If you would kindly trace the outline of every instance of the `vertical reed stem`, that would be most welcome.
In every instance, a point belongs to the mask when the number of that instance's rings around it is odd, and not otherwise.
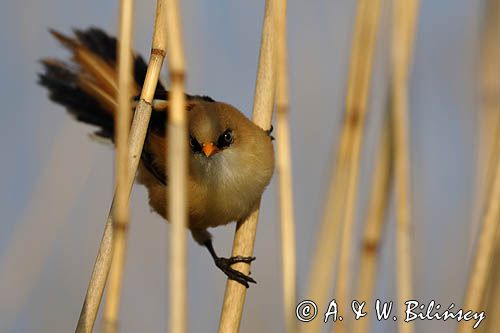
[[[344,227],[341,235],[339,272],[339,277],[337,281],[337,300],[341,314],[346,312],[350,275],[350,249],[357,194],[357,185],[366,107],[371,78],[373,53],[378,26],[378,22],[380,7],[380,0],[359,0],[358,4],[351,56],[344,122],[342,129],[335,167],[332,171],[322,223],[320,227],[309,284],[308,297],[321,306],[325,306],[332,280],[338,243],[334,240],[339,236],[339,228]],[[317,319],[308,324],[307,332],[318,332],[322,324],[321,320]],[[345,329],[345,322],[337,321],[335,327],[342,333]]]
[[[282,251],[283,297],[283,307],[286,332],[293,333],[297,331],[297,320],[295,316],[296,288],[296,265],[295,242],[295,232],[293,206],[292,167],[290,144],[289,105],[287,55],[287,20],[286,16],[287,0],[279,0],[275,3],[278,7],[276,11],[277,51],[277,83],[276,94],[277,114],[276,118],[277,126],[278,169],[280,190],[281,239]]]
[[[478,204],[482,206],[491,191],[491,186],[494,182],[494,169],[500,154],[496,153],[500,151],[500,0],[488,0],[485,7],[485,23],[482,41],[481,53],[481,60],[482,108],[480,116],[481,122],[480,132],[481,138],[479,144],[480,153],[478,170],[480,174],[478,188],[481,192],[478,196]],[[496,318],[500,316],[500,231],[497,229],[496,250],[494,257],[493,268],[490,278],[490,291],[484,305],[489,318]],[[493,332],[497,324],[495,320],[487,320],[483,332]],[[474,231],[478,229],[477,223],[473,223]]]
[[[392,64],[393,70],[391,80],[391,93],[392,99],[391,112],[393,124],[394,152],[396,215],[396,246],[397,268],[397,287],[399,318],[404,318],[404,305],[405,301],[412,299],[412,266],[410,229],[411,225],[411,204],[409,151],[408,98],[409,74],[411,66],[411,61],[415,36],[418,7],[418,0],[407,0],[403,1],[395,0],[393,4],[392,57]],[[413,332],[414,324],[398,320],[399,332],[409,333]]]
[[[367,103],[372,72],[373,57],[377,32],[379,24],[380,0],[360,0],[358,4],[356,23],[353,45],[346,104],[346,130],[352,130],[352,143],[347,161],[348,175],[346,186],[345,213],[343,220],[343,230],[341,234],[338,275],[336,290],[337,300],[340,308],[345,314],[349,307],[349,301],[350,283],[352,279],[351,272],[353,230],[356,211],[357,191],[361,159],[362,146],[365,124],[364,120],[367,112]],[[337,323],[338,332],[345,332],[351,317],[344,315],[345,320]]]
[[[276,86],[275,32],[275,23],[276,7],[275,0],[266,0],[266,5],[262,32],[258,71],[257,76],[255,92],[253,112],[253,122],[264,129],[270,129]],[[233,332],[237,333],[239,330],[246,293],[246,288],[239,283],[228,279],[226,285],[224,299],[219,326],[219,333]],[[238,222],[233,243],[232,256],[252,256],[259,213],[259,209],[256,209],[246,220]],[[249,273],[250,265],[245,263],[237,263],[233,267],[245,274]]]
[[[481,210],[481,217],[473,226],[474,231],[479,229],[479,238],[475,237],[477,246],[475,256],[472,262],[472,269],[464,301],[464,309],[486,310],[487,321],[479,327],[481,332],[494,332],[498,325],[494,319],[500,312],[500,278],[500,215],[498,205],[499,198],[497,193],[500,181],[500,118],[500,0],[488,0],[485,7],[485,22],[481,52],[481,99],[482,108],[479,116],[481,120],[479,148],[480,150],[478,170],[480,173],[478,191],[478,203]],[[473,331],[471,326],[460,324],[457,329],[460,333]],[[476,231],[471,234],[476,235]]]
[[[167,122],[168,134],[167,174],[169,175],[169,184],[167,196],[168,218],[172,226],[169,239],[170,247],[169,292],[170,296],[169,303],[169,332],[176,333],[183,333],[187,331],[187,310],[186,287],[187,277],[186,248],[187,202],[186,188],[187,168],[187,134],[184,86],[185,74],[184,48],[182,38],[180,6],[177,0],[167,0],[167,45],[170,82],[170,95],[171,105],[169,109]]]
[[[144,142],[151,113],[151,104],[157,84],[160,71],[165,56],[166,44],[165,35],[162,30],[165,30],[165,16],[163,0],[158,0],[151,55],[145,80],[140,99],[135,111],[129,135],[129,145],[127,181],[125,185],[125,192],[129,198],[139,162]],[[76,332],[83,332],[88,333],[92,332],[111,264],[112,254],[113,225],[112,213],[114,210],[116,193],[107,220],[94,267],[76,329]]]
[[[480,211],[475,214],[480,215],[486,198],[491,187],[495,163],[494,158],[496,158],[494,152],[500,150],[500,139],[499,135],[500,114],[499,110],[500,104],[500,0],[485,0],[484,16],[485,16],[481,41],[480,56],[480,84],[481,110],[479,116],[480,126],[478,148],[477,187],[479,192],[476,198],[476,209]],[[474,215],[474,223],[471,224],[471,244],[476,240],[479,219]]]
[[[128,134],[130,126],[131,112],[130,90],[133,83],[132,78],[133,63],[132,50],[133,10],[133,0],[120,0],[118,68],[118,104],[115,119],[115,143],[116,147],[115,172],[116,196],[113,214],[113,230],[112,259],[109,284],[103,317],[103,332],[117,332],[124,269],[129,221],[129,197],[125,187],[128,177]]]
[[[485,296],[486,284],[491,272],[496,236],[499,229],[500,219],[500,158],[497,158],[495,171],[493,180],[492,189],[487,199],[482,219],[480,235],[477,243],[477,247],[470,278],[466,290],[466,294],[464,304],[462,308],[466,311],[471,309],[475,311],[480,311]],[[457,332],[462,333],[473,332],[472,324],[460,321]],[[500,155],[500,152],[495,153]]]
[[[359,275],[359,284],[356,299],[361,302],[365,301],[368,307],[374,304],[373,299],[374,290],[377,279],[377,269],[379,260],[380,242],[385,223],[390,193],[392,174],[393,173],[391,159],[391,135],[390,120],[387,114],[384,123],[372,178],[372,185],[368,208],[365,218],[365,226],[362,244],[362,249]],[[360,320],[355,321],[354,331],[361,333],[368,333],[370,321],[368,317]]]

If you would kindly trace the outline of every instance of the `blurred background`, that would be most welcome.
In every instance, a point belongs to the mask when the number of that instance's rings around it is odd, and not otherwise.
[[[1,75],[0,150],[2,154],[0,169],[0,332],[70,332],[75,328],[111,201],[113,186],[113,149],[88,139],[93,128],[75,122],[58,106],[49,101],[45,90],[36,84],[40,58],[68,56],[46,31],[50,27],[68,33],[72,27],[98,26],[116,35],[118,1],[6,0],[0,12]],[[483,139],[479,84],[480,48],[486,1],[452,0],[421,0],[410,89],[410,107],[413,220],[413,262],[415,297],[425,303],[433,299],[443,305],[462,302],[479,210],[476,199],[481,190],[478,167]],[[356,4],[355,0],[291,1],[288,5],[288,28],[293,168],[295,199],[299,300],[304,296],[327,184],[340,133]],[[187,92],[205,94],[234,105],[250,117],[256,75],[264,1],[183,0],[182,9],[188,74]],[[131,233],[125,276],[121,332],[165,332],[168,225],[148,208],[145,188],[136,186],[131,199]],[[280,259],[278,203],[276,176],[264,196],[255,249],[257,260],[252,266],[252,276],[259,282],[248,291],[241,332],[283,332]],[[217,330],[226,279],[214,265],[207,251],[189,238],[189,332],[213,332]],[[356,228],[361,231],[374,156],[378,142],[383,112],[387,106],[390,24],[390,8],[387,0],[382,10],[367,123]],[[383,238],[382,261],[375,297],[395,301],[394,215],[391,209],[388,226]],[[155,0],[136,1],[135,47],[146,59],[149,53],[155,8]],[[234,228],[232,224],[213,230],[216,249],[225,257],[230,254]],[[417,322],[417,332],[454,332],[456,321]],[[375,332],[396,332],[395,322],[373,322]],[[356,272],[357,260],[351,265]]]

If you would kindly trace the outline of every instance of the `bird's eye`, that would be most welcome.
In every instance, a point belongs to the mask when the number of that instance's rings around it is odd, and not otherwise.
[[[192,136],[190,136],[190,141],[189,141],[191,148],[191,149],[194,153],[198,153],[202,151],[202,148],[198,141]]]
[[[224,133],[223,137],[225,142],[230,143],[231,143],[233,139],[232,132],[230,131],[225,133]]]
[[[220,136],[218,140],[217,145],[219,148],[223,148],[228,146],[233,143],[234,139],[233,136],[232,131],[228,129]]]

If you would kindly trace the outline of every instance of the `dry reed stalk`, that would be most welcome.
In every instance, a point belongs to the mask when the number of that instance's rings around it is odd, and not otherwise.
[[[144,84],[141,93],[140,100],[136,107],[129,135],[129,146],[128,177],[125,187],[125,191],[129,197],[135,177],[143,146],[151,113],[151,104],[156,87],[166,51],[165,20],[165,0],[158,0],[157,4],[156,15],[151,54]],[[111,264],[113,231],[112,213],[114,210],[115,197],[114,199],[106,223],[103,235],[94,267],[78,322],[76,332],[91,332],[93,327],[100,303]]]
[[[485,303],[485,307],[481,308],[481,310],[485,310],[488,317],[491,318],[498,318],[500,315],[500,252],[500,246],[498,245],[500,241],[500,228],[497,226],[497,233],[495,242],[496,246],[495,252],[493,256],[493,269],[490,276],[490,285],[487,291],[487,303]],[[498,323],[494,320],[489,319],[485,321],[485,326],[478,330],[480,332],[494,332],[497,327]]]
[[[483,95],[482,100],[483,113],[481,115],[482,120],[481,127],[481,135],[480,148],[483,152],[482,157],[478,160],[487,166],[485,167],[480,165],[478,169],[486,176],[482,186],[478,186],[482,190],[482,197],[486,198],[491,191],[491,183],[493,185],[494,165],[499,162],[494,159],[500,157],[494,153],[500,151],[500,0],[491,0],[487,2],[486,11],[485,29],[482,44],[481,78]],[[500,316],[500,231],[497,229],[496,248],[493,265],[494,269],[490,279],[490,292],[488,292],[488,298],[485,309],[490,318],[495,318]],[[486,324],[484,332],[493,332],[496,325],[495,320],[488,320]],[[491,127],[492,125],[496,126],[493,133]],[[484,202],[481,199],[479,203]]]
[[[264,129],[270,129],[276,84],[275,32],[274,26],[275,24],[276,7],[275,0],[266,0],[262,34],[253,110],[253,122]],[[225,333],[229,332],[234,333],[239,331],[240,325],[246,293],[246,288],[240,283],[227,279],[226,287],[219,325],[219,333]],[[245,221],[238,221],[233,243],[232,256],[252,256],[259,213],[259,209],[256,209]],[[243,263],[238,263],[232,266],[245,274],[249,274],[250,268],[249,264]]]
[[[354,223],[356,209],[357,191],[361,157],[361,150],[368,99],[376,37],[379,24],[380,0],[360,0],[358,4],[349,71],[349,78],[347,92],[345,118],[342,130],[337,167],[334,177],[343,177],[333,181],[340,187],[332,190],[333,194],[331,198],[341,198],[341,193],[346,196],[342,206],[335,206],[339,211],[333,216],[334,220],[323,222],[330,224],[331,232],[336,232],[339,226],[343,226],[340,243],[338,275],[336,290],[338,303],[341,314],[348,310],[349,284],[351,279],[350,268],[350,263],[352,255],[352,231]],[[316,288],[320,295],[328,295],[329,280],[325,284]],[[347,320],[336,322],[337,332],[345,332]],[[323,262],[324,269],[331,272],[333,263],[331,258]],[[323,241],[327,243],[332,243],[331,239]],[[311,285],[318,282],[310,280]],[[315,320],[317,326],[321,321]]]
[[[492,187],[495,182],[495,166],[499,163],[500,153],[500,0],[488,0],[485,7],[485,22],[482,40],[480,69],[481,91],[481,98],[480,129],[478,177],[478,188],[477,205],[480,209],[484,207],[485,200],[491,195]],[[486,287],[486,292],[480,304],[481,310],[485,310],[489,318],[496,318],[500,313],[500,229],[497,225],[497,232],[492,266],[492,270]],[[495,320],[487,320],[484,326],[480,328],[480,332],[493,332],[497,325]],[[472,225],[472,235],[476,236],[480,219]],[[472,237],[474,241],[477,237]]]
[[[358,4],[349,71],[345,114],[335,166],[332,171],[322,222],[320,228],[309,282],[308,297],[321,306],[325,306],[328,297],[338,250],[340,250],[339,275],[336,291],[338,304],[341,312],[348,306],[347,302],[350,276],[349,262],[351,256],[349,246],[351,242],[357,194],[357,185],[366,107],[372,71],[373,53],[378,26],[380,7],[380,0],[360,0]],[[317,319],[307,325],[307,331],[318,332],[323,321]],[[335,326],[341,333],[345,328],[344,322],[338,321]],[[336,239],[341,235],[340,249],[337,249],[338,243]],[[338,230],[342,227],[342,235]]]
[[[481,223],[481,229],[478,241],[470,277],[466,292],[464,303],[462,308],[466,311],[470,309],[478,311],[482,308],[487,282],[490,275],[493,261],[492,258],[495,251],[495,245],[496,236],[499,231],[500,217],[500,157],[497,157],[492,187],[486,202]],[[460,321],[457,332],[462,333],[473,332],[472,326]],[[496,154],[500,154],[500,152],[495,152]]]
[[[169,304],[169,332],[176,333],[182,333],[187,331],[187,289],[186,285],[187,279],[186,248],[187,202],[186,186],[187,182],[187,128],[184,87],[185,83],[185,69],[184,50],[182,38],[180,10],[178,0],[166,0],[167,16],[166,21],[167,45],[170,82],[170,96],[171,104],[166,125],[168,129],[168,148],[166,172],[169,176],[170,183],[167,195],[168,219],[172,226],[169,239],[170,245],[169,291],[170,295]]]
[[[346,106],[346,113],[353,109],[352,114],[359,113],[356,119],[346,119],[354,124],[346,124],[353,132],[351,150],[347,161],[348,175],[346,186],[345,213],[342,224],[343,228],[341,235],[339,258],[338,277],[336,287],[337,300],[340,307],[346,312],[348,308],[351,275],[352,245],[353,232],[356,210],[356,205],[364,126],[364,121],[367,111],[367,102],[369,94],[369,86],[371,81],[373,57],[378,26],[380,7],[380,1],[366,0],[361,0],[358,5],[355,35],[351,58],[352,62],[348,88]],[[344,332],[350,320],[346,320],[339,323],[337,332]]]
[[[362,244],[362,248],[359,277],[359,284],[357,294],[357,300],[366,302],[367,306],[373,304],[373,295],[376,282],[376,278],[379,259],[380,242],[385,223],[389,201],[392,176],[391,147],[390,119],[387,114],[384,123],[372,178],[372,185],[367,212],[365,218],[365,226]],[[354,322],[354,331],[361,333],[368,333],[370,321],[365,318]]]
[[[415,36],[418,7],[418,0],[407,0],[403,1],[395,0],[393,4],[392,55],[391,97],[392,95],[391,109],[394,148],[393,159],[394,157],[396,212],[396,246],[397,278],[398,314],[399,318],[404,318],[404,304],[406,300],[412,299],[413,293],[412,289],[411,242],[410,234],[411,222],[411,203],[409,150],[408,97],[409,76]],[[414,327],[413,323],[408,323],[398,320],[399,332],[409,333],[413,331]]]
[[[131,112],[130,90],[133,83],[132,78],[133,65],[132,48],[133,13],[134,0],[120,0],[120,6],[118,68],[118,102],[115,120],[115,143],[116,147],[115,172],[116,195],[113,210],[113,236],[111,269],[103,316],[103,332],[117,332],[126,250],[129,221],[129,195],[125,189],[128,176],[128,134],[130,126]]]
[[[321,224],[317,234],[317,240],[308,282],[307,298],[313,301],[320,306],[326,306],[330,296],[329,294],[337,258],[338,246],[338,236],[340,227],[341,215],[341,209],[344,204],[344,196],[340,189],[345,187],[347,171],[345,166],[352,133],[349,131],[342,131],[336,163],[335,167],[331,169],[330,179]],[[322,321],[317,319],[310,322],[306,325],[301,325],[301,332],[319,332],[322,325]]]
[[[277,110],[277,114],[276,118],[277,128],[277,146],[278,150],[277,169],[279,176],[281,228],[281,233],[283,288],[283,307],[286,332],[291,333],[297,332],[297,321],[295,315],[296,289],[296,268],[295,233],[294,216],[293,207],[292,168],[290,145],[289,104],[288,80],[287,57],[287,0],[279,0],[275,3],[277,7],[276,11],[277,51],[276,49],[277,64],[276,100]]]
[[[485,22],[483,29],[481,44],[480,76],[481,102],[482,109],[479,115],[480,125],[478,149],[477,185],[478,191],[476,198],[476,204],[474,218],[474,223],[471,224],[471,232],[470,243],[472,246],[477,236],[478,224],[479,220],[476,216],[480,215],[483,203],[489,192],[491,187],[492,176],[494,172],[495,158],[495,152],[500,150],[500,140],[499,136],[500,114],[499,110],[500,100],[500,6],[500,0],[487,0],[485,6]]]

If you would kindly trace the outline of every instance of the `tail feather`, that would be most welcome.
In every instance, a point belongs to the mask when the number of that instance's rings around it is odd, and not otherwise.
[[[39,83],[48,89],[51,100],[66,107],[67,111],[79,121],[99,127],[94,134],[100,137],[113,140],[114,134],[114,113],[117,103],[117,40],[99,29],[92,27],[85,30],[73,30],[73,36],[68,36],[54,30],[50,30],[51,34],[67,49],[71,52],[72,58],[70,64],[56,59],[42,59],[43,71],[39,75]],[[144,82],[147,70],[147,66],[144,60],[134,53],[134,84],[131,88],[131,99],[137,95]],[[165,129],[166,107],[160,112],[154,112],[151,118],[149,128],[163,133]],[[169,94],[159,81],[153,98],[160,100],[159,105],[168,105]],[[209,96],[186,95],[187,100],[194,102],[198,101],[215,102]]]
[[[117,72],[116,68],[117,46],[117,40],[96,27],[85,30],[74,30],[74,37],[67,36],[55,30],[50,31],[57,40],[72,53],[72,63],[68,64],[56,59],[42,59],[43,72],[39,74],[39,83],[48,89],[50,99],[64,106],[77,120],[99,127],[95,135],[112,140],[114,123],[113,116],[117,101]],[[146,76],[147,66],[143,59],[138,55],[134,55],[134,85],[131,89],[131,98],[138,94]],[[156,94],[161,95],[166,95],[165,89],[159,81]]]
[[[91,27],[84,31],[79,29],[74,29],[73,31],[80,43],[86,47],[91,50],[97,55],[106,61],[112,64],[115,62],[117,49],[116,39],[108,35],[100,29],[93,27]]]
[[[78,120],[85,123],[99,127],[95,134],[100,137],[112,139],[114,122],[112,113],[107,111],[93,98],[86,93],[78,84],[77,74],[66,64],[57,60],[47,59],[42,61],[44,68],[44,73],[39,75],[39,83],[44,86],[49,90],[49,96],[51,100],[66,107],[69,112]]]
[[[117,76],[116,69],[111,60],[102,57],[98,52],[102,53],[105,47],[111,49],[116,48],[116,42],[105,45],[97,43],[89,43],[89,48],[79,39],[85,36],[93,36],[90,34],[76,33],[78,39],[73,39],[54,30],[50,33],[59,41],[72,53],[74,62],[80,66],[78,76],[86,77],[87,80],[95,81],[97,85],[103,92],[116,99],[117,89]],[[108,50],[108,53],[116,52],[116,50]],[[98,98],[100,93],[95,97]],[[136,86],[134,90],[138,90]]]
[[[114,65],[117,57],[117,43],[116,38],[110,36],[98,28],[92,27],[84,31],[75,29],[74,32],[80,42],[97,55],[101,57],[109,63]],[[134,69],[134,77],[137,84],[141,87],[144,82],[147,70],[147,65],[141,56],[135,56]],[[159,81],[159,86],[158,91],[166,91]]]

